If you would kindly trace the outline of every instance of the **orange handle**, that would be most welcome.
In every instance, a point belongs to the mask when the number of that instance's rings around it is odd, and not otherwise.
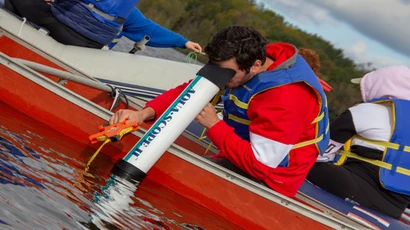
[[[122,137],[121,132],[124,129],[132,127],[132,129],[130,132],[134,131],[140,128],[137,122],[134,122],[126,124],[126,120],[125,120],[118,123],[110,125],[103,125],[98,128],[100,132],[89,136],[89,140],[90,140],[92,144],[109,139],[117,141]]]

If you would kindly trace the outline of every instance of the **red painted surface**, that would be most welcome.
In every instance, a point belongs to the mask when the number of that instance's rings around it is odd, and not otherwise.
[[[321,224],[252,193],[193,165],[173,155],[166,152],[148,173],[148,179],[158,182],[190,200],[213,211],[217,214],[246,229],[329,229]],[[99,125],[106,122],[77,106],[26,79],[2,65],[0,65],[0,97],[8,104],[72,138],[84,143],[88,143],[88,135],[95,133]],[[10,56],[22,58],[53,66],[48,60],[8,38],[0,37],[0,51]],[[86,88],[77,84],[72,83],[67,85],[68,88],[98,104],[103,106],[111,103],[108,95],[99,91]],[[125,154],[138,140],[135,136],[127,136],[119,143],[110,145],[103,150],[109,153],[114,161]],[[205,149],[181,136],[176,143],[194,152],[202,154]]]

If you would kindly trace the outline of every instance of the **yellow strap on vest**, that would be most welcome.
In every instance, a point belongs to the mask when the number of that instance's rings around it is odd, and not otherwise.
[[[323,111],[319,116],[315,118],[311,124],[313,124],[317,123],[323,119],[325,114]]]
[[[320,137],[310,140],[298,143],[294,145],[292,149],[295,149],[307,146],[313,144],[315,144],[323,140],[324,136],[325,135],[321,135]],[[242,124],[249,125],[250,123],[250,121],[245,119],[240,118],[231,114],[229,114],[228,117],[228,119],[233,120],[237,122]]]
[[[341,157],[337,160],[338,161],[334,163],[335,165],[340,166],[344,164],[347,159],[347,156],[343,155],[341,155]]]
[[[324,136],[323,133],[322,135],[314,139],[298,143],[294,145],[292,149],[295,149],[303,147],[310,145],[315,144],[323,140]],[[317,123],[323,119],[325,115],[325,114],[323,111],[319,116],[315,118],[311,124],[313,124]],[[326,129],[326,133],[328,132],[329,128],[329,122]]]
[[[228,119],[232,120],[245,125],[250,125],[250,120],[245,119],[241,118],[238,117],[231,114],[228,114]]]
[[[399,174],[403,174],[409,176],[410,176],[410,170],[408,169],[403,168],[401,167],[397,167],[396,172],[401,173]]]
[[[248,120],[241,118],[238,117],[231,114],[229,114],[228,117],[228,119],[230,119],[242,124],[247,125],[249,125],[251,122]],[[313,124],[317,123],[322,120],[325,116],[325,113],[324,112],[314,119],[311,124]],[[236,105],[240,107],[235,100],[235,99],[240,103],[245,104],[241,106],[245,106],[244,105],[248,106],[248,105],[240,101],[234,96],[233,95],[231,96],[236,98],[234,99],[232,99],[230,95],[229,98],[234,101]],[[326,128],[326,132],[329,131],[329,123]],[[317,143],[316,141],[315,143]]]
[[[310,140],[298,143],[294,145],[292,149],[295,149],[303,147],[320,142],[324,137],[324,135],[321,135],[320,137]],[[241,101],[235,96],[233,94],[229,94],[229,99],[233,101],[237,107],[247,110],[249,105],[250,104],[245,103]],[[240,118],[231,114],[228,114],[228,119],[232,120],[245,125],[250,125],[250,121],[246,119]],[[319,122],[324,118],[325,114],[323,111],[322,113],[313,120],[311,124],[314,124]],[[329,124],[328,122],[326,129],[326,134],[329,130]]]
[[[391,164],[378,160],[371,159],[363,157],[360,156],[351,152],[343,151],[341,150],[337,152],[343,157],[344,155],[344,157],[357,159],[380,167],[385,169],[392,170],[392,164]],[[410,176],[410,170],[401,167],[397,167],[396,170],[397,173],[403,174],[407,176]]]
[[[298,143],[294,145],[292,149],[295,149],[303,147],[320,142],[324,137],[322,134],[320,137],[310,140]],[[250,121],[246,119],[240,118],[231,114],[228,114],[228,119],[232,120],[245,125],[250,125]],[[316,117],[312,124],[316,123],[320,121],[324,118],[324,114],[323,112],[320,116]],[[328,131],[328,126],[327,129]]]
[[[392,149],[397,150],[400,148],[400,145],[395,143],[388,142],[382,141],[376,141],[370,140],[360,136],[356,135],[355,137],[361,140],[372,144],[381,146]],[[404,149],[405,152],[410,152],[410,148],[409,146],[405,146]]]
[[[292,149],[295,149],[303,147],[310,145],[315,144],[321,141],[322,139],[323,141],[324,135],[321,135],[320,137],[310,140],[298,143],[294,145]]]
[[[246,110],[248,109],[249,104],[245,103],[241,101],[235,96],[233,94],[229,94],[229,99],[233,101],[238,107]]]
[[[344,163],[347,159],[347,157],[342,155],[341,156],[336,163],[334,163],[335,165],[340,166],[344,164]],[[343,149],[349,151],[351,148],[352,138],[350,139],[344,144]]]

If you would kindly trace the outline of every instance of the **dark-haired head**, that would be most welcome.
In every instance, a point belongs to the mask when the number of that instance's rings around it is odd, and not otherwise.
[[[207,54],[210,61],[214,63],[228,60],[235,58],[240,69],[248,73],[256,60],[260,60],[264,64],[266,57],[266,49],[267,41],[257,30],[252,27],[246,26],[231,26],[222,30],[215,35],[210,43],[205,47],[205,51]]]

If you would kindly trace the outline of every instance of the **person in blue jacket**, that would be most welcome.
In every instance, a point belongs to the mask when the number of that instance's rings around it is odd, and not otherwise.
[[[138,42],[146,36],[151,37],[146,45],[156,47],[172,47],[187,48],[197,52],[203,52],[200,45],[187,39],[180,35],[160,26],[144,16],[135,6],[140,0],[5,0],[4,4],[5,8],[50,31],[50,36],[59,42],[64,44],[94,48],[101,48],[107,45],[111,48],[115,45],[119,37],[125,36],[134,41]],[[121,5],[117,2],[121,1]]]

